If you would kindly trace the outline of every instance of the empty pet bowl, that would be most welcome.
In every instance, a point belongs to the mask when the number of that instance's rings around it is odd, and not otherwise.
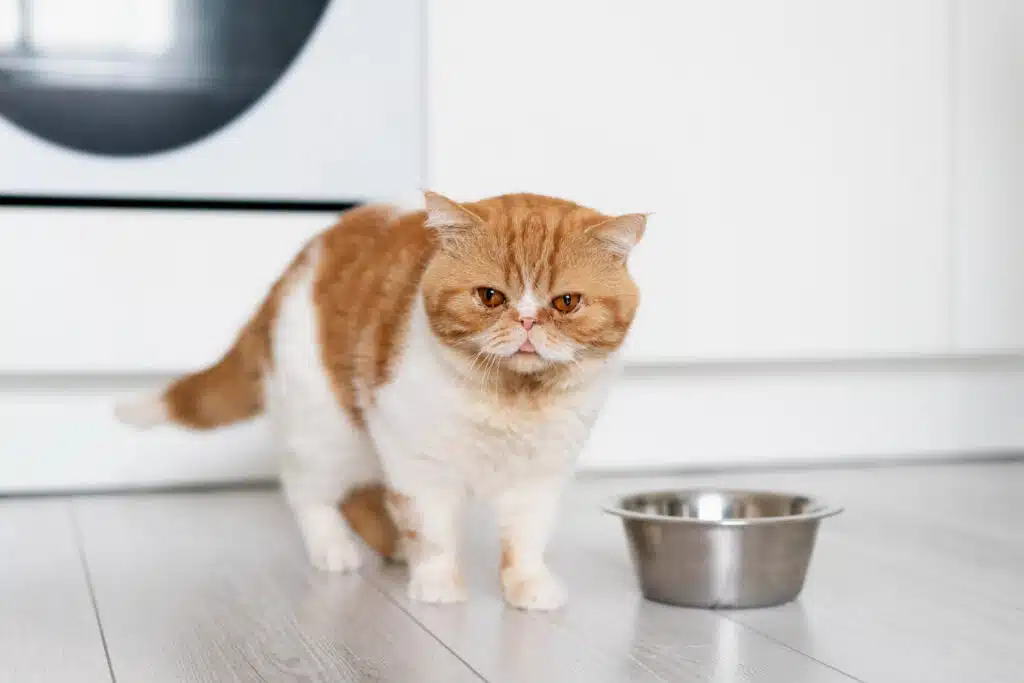
[[[778,493],[734,490],[699,489],[641,493],[618,498],[604,508],[623,520],[643,596],[651,600],[681,606],[711,608],[745,608],[773,606],[794,600],[802,589],[820,521],[842,511],[805,496]]]

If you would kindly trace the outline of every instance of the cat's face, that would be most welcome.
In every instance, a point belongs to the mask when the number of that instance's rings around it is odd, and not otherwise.
[[[442,343],[473,361],[483,372],[497,367],[528,376],[556,367],[577,365],[584,361],[604,358],[620,347],[636,313],[639,293],[626,268],[626,257],[643,233],[645,218],[640,214],[611,218],[569,202],[532,195],[513,195],[462,206],[437,195],[428,194],[428,225],[439,231],[441,246],[423,277],[425,305],[432,329]]]

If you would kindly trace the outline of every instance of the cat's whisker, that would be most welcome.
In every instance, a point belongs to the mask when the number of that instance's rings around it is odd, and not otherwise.
[[[489,362],[485,368],[484,377],[484,386],[489,389],[493,379],[497,379],[497,375],[494,372],[498,365],[499,359],[497,356],[491,355],[489,357]]]

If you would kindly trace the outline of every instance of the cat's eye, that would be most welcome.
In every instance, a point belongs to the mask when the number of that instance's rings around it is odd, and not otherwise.
[[[493,288],[487,287],[481,287],[476,290],[477,296],[484,305],[490,308],[494,308],[503,304],[506,300],[505,294]]]
[[[570,313],[579,307],[581,300],[581,295],[576,293],[567,293],[555,297],[552,301],[552,306],[561,313]]]

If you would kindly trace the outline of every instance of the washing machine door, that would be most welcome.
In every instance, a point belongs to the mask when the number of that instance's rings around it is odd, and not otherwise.
[[[0,196],[23,194],[51,196],[211,197],[344,200],[389,193],[392,184],[416,185],[421,165],[420,9],[417,0],[376,3],[365,0],[0,0]]]
[[[241,116],[283,76],[316,27],[329,0],[25,0],[0,0],[6,6],[3,19],[5,44],[0,49],[0,114],[27,132],[68,149],[91,154],[129,157],[156,154],[189,146]]]

